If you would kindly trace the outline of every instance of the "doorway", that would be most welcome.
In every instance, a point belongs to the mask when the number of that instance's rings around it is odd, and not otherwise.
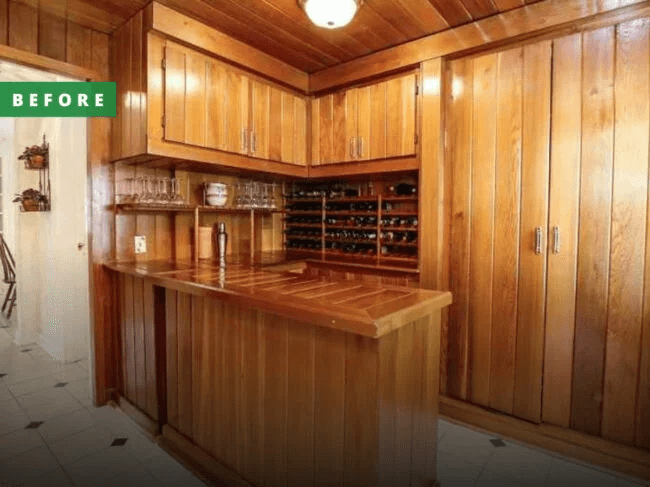
[[[90,357],[90,324],[88,256],[87,121],[83,118],[17,118],[13,119],[0,119],[1,199],[3,234],[16,260],[17,303],[13,318],[5,324],[17,347],[39,344],[55,360],[67,363]],[[50,211],[21,211],[19,203],[11,203],[15,196],[28,188],[39,189],[39,172],[28,169],[18,158],[27,147],[43,144],[44,136],[49,146],[50,183],[52,199]],[[0,81],[77,81],[73,79],[5,61],[0,61]]]

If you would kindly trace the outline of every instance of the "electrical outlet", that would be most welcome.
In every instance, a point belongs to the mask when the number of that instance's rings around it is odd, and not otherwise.
[[[135,254],[139,254],[146,253],[146,237],[144,236],[135,236]]]

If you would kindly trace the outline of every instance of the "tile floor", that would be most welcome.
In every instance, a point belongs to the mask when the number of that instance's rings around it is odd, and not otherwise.
[[[0,329],[0,486],[46,486],[50,487],[93,486],[131,486],[135,487],[164,486],[203,486],[203,483],[149,439],[126,415],[109,406],[94,408],[92,404],[87,360],[65,365],[54,360],[39,346],[16,347],[7,329]]]
[[[161,486],[200,486],[204,484],[156,445],[125,415],[109,406],[98,408],[92,407],[87,360],[65,365],[55,361],[39,346],[17,348],[5,329],[0,329],[0,486],[128,486],[138,487]],[[644,485],[601,470],[584,466],[535,450],[497,439],[441,419],[439,423],[438,476],[442,487],[485,487],[554,486],[623,487]]]

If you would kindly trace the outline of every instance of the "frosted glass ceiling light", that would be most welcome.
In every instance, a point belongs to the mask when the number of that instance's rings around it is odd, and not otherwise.
[[[317,26],[330,29],[338,28],[346,25],[352,20],[363,0],[301,0],[300,3],[310,20]]]

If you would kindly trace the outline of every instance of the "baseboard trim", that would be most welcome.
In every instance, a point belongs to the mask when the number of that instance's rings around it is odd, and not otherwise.
[[[161,425],[144,413],[127,399],[122,396],[118,395],[117,399],[117,403],[120,409],[142,428],[155,437],[161,433]]]
[[[535,424],[441,395],[439,401],[440,415],[513,440],[518,441],[569,457],[590,463],[628,475],[650,481],[650,452],[612,442],[608,440],[560,427],[544,424]]]
[[[160,440],[160,444],[180,458],[187,467],[194,472],[211,485],[227,487],[255,487],[242,478],[234,471],[224,465],[197,446],[180,433],[173,428],[166,424],[162,428],[162,437]]]

